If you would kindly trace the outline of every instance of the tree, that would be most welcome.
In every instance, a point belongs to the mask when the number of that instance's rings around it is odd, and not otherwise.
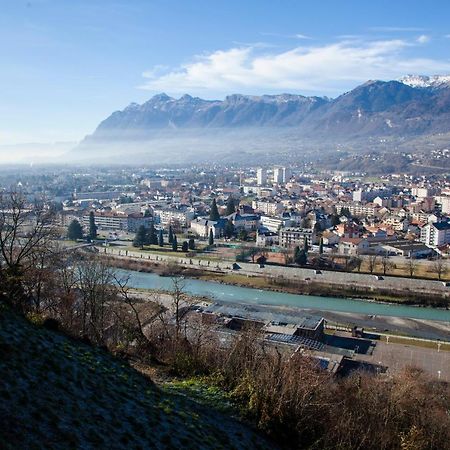
[[[90,211],[89,218],[89,236],[90,240],[95,240],[97,237],[97,226],[95,222],[95,216],[93,211]]]
[[[83,232],[82,227],[78,220],[74,219],[69,225],[68,229],[67,234],[68,239],[73,240],[82,239],[83,237]]]
[[[0,195],[0,281],[2,285],[2,290],[9,302],[22,309],[26,307],[27,300],[24,295],[23,281],[28,271],[34,268],[37,260],[41,260],[46,255],[52,253],[53,249],[52,240],[55,236],[54,229],[51,225],[53,216],[51,211],[47,209],[41,201],[29,206],[21,193],[13,192],[9,194]]]
[[[439,280],[441,280],[441,277],[447,273],[448,269],[444,260],[440,254],[433,262],[432,266],[433,270],[437,275]]]
[[[226,206],[226,211],[225,215],[228,216],[232,214],[236,211],[236,208],[235,199],[230,195],[228,198]]]
[[[143,224],[138,229],[136,233],[135,237],[133,241],[133,246],[139,248],[143,249],[144,246],[147,242],[147,231]]]
[[[158,245],[161,247],[165,246],[164,245],[163,231],[164,230],[160,229],[158,235]]]
[[[352,216],[348,207],[343,207],[341,210],[341,215],[347,217],[347,218],[351,218]]]
[[[218,221],[220,217],[216,201],[216,199],[214,198],[211,206],[209,219],[213,221]]]
[[[304,248],[302,249],[301,249],[298,247],[296,247],[294,255],[294,260],[297,265],[306,265],[307,263],[307,253]]]
[[[309,249],[308,240],[306,236],[304,236],[304,243],[303,248],[305,252],[306,253],[307,253]]]
[[[188,252],[189,248],[189,246],[188,241],[184,241],[182,245],[182,251],[184,252]]]
[[[175,234],[173,237],[172,244],[172,249],[175,253],[178,249],[177,238]]]
[[[353,259],[355,267],[356,269],[357,267],[358,272],[360,272],[362,263],[362,258],[359,256],[355,256]]]
[[[238,239],[242,241],[246,241],[248,237],[248,232],[244,229],[246,228],[242,228],[239,232],[238,235]]]
[[[368,257],[368,269],[370,273],[373,273],[376,267],[376,266],[378,259],[377,255],[371,255],[369,256]]]
[[[231,219],[229,219],[226,224],[225,227],[224,231],[225,237],[229,239],[233,236],[234,232],[234,227],[233,223]]]
[[[157,245],[158,243],[158,239],[154,225],[152,223],[147,231],[146,241],[145,244],[148,245]]]
[[[416,258],[412,256],[408,259],[407,267],[411,278],[414,276],[417,270],[418,266],[418,262]]]
[[[386,251],[386,253],[382,255],[381,262],[381,263],[383,271],[383,275],[386,275],[389,270],[393,268],[393,263],[390,261],[389,256]]]
[[[211,228],[209,232],[209,234],[208,245],[210,246],[214,245],[214,236],[212,228]]]
[[[190,238],[188,242],[188,249],[191,250],[195,250],[195,243],[194,238]]]
[[[338,214],[333,214],[331,217],[331,223],[333,227],[334,227],[340,224],[340,219]]]
[[[284,259],[284,263],[286,266],[292,263],[293,257],[292,252],[290,248],[284,248],[279,251],[282,253]]]
[[[323,249],[323,239],[321,236],[319,246],[319,254],[322,255],[324,250]]]
[[[174,234],[173,236],[173,230],[172,225],[169,225],[168,237],[168,241],[171,245],[172,244],[173,238]]]

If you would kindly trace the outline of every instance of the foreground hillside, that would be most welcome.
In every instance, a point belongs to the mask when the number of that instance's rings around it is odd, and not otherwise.
[[[70,339],[60,334],[34,325],[4,309],[0,306],[0,416],[0,438],[3,448],[177,448],[267,448],[265,441],[239,422],[199,404],[182,395],[170,393],[161,390],[121,360],[115,358],[103,351]]]

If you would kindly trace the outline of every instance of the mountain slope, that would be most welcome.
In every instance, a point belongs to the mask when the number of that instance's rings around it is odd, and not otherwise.
[[[160,390],[146,378],[121,361],[102,351],[70,339],[60,334],[35,326],[4,309],[0,306],[0,417],[0,435],[3,448],[167,448],[270,448],[265,441],[240,423],[218,412],[207,408],[183,396]]]
[[[409,78],[402,81],[369,81],[334,99],[287,94],[254,96],[236,94],[228,96],[223,100],[205,100],[185,95],[178,99],[162,94],[157,95],[141,105],[133,104],[121,111],[117,111],[101,122],[93,134],[85,138],[77,149],[78,156],[88,157],[97,154],[123,162],[124,157],[168,163],[176,161],[182,163],[195,161],[201,158],[217,161],[226,155],[239,157],[244,152],[274,154],[274,152],[300,153],[314,149],[333,151],[337,145],[345,145],[357,150],[380,150],[380,143],[391,142],[391,146],[406,145],[415,140],[450,133],[450,87],[445,76],[420,83]]]

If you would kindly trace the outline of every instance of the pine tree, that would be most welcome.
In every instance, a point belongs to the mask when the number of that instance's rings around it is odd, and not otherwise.
[[[213,199],[210,211],[210,214],[209,219],[213,221],[218,221],[220,217],[216,201],[216,199]]]
[[[304,236],[304,243],[303,248],[305,252],[308,252],[309,248],[308,241],[306,236]]]
[[[173,240],[173,232],[172,225],[169,226],[168,237],[168,242],[171,244]]]
[[[175,253],[178,250],[177,239],[176,235],[173,236],[172,245],[172,249]]]
[[[133,241],[133,246],[136,247],[143,249],[144,245],[146,244],[147,238],[147,230],[142,224],[138,229],[136,233],[135,237]]]
[[[195,250],[195,243],[194,238],[190,238],[188,244],[188,249],[193,250]]]
[[[163,231],[162,229],[159,230],[158,239],[158,244],[161,248],[162,247],[164,246]]]
[[[307,261],[307,252],[303,249],[299,249],[297,246],[295,256],[294,258],[296,263],[297,264],[301,266],[306,265]]]
[[[214,236],[212,228],[211,227],[209,234],[209,238],[208,242],[209,246],[212,246],[214,243]]]
[[[70,224],[68,228],[67,235],[67,237],[71,240],[83,239],[83,232],[82,227],[78,220],[74,219]]]
[[[323,254],[323,239],[321,236],[319,246],[319,254]]]
[[[228,216],[232,214],[236,211],[236,206],[235,199],[230,195],[227,201],[226,207],[226,211],[225,215]]]
[[[147,232],[146,240],[145,244],[148,245],[157,245],[158,243],[158,239],[154,225],[153,226],[153,222],[150,226],[150,227]]]
[[[184,252],[188,252],[189,248],[189,246],[188,241],[184,241],[182,245],[182,251]]]
[[[90,211],[89,218],[89,237],[91,240],[95,240],[97,237],[97,227],[95,223],[95,216],[93,211]]]
[[[226,224],[225,226],[224,233],[227,238],[231,238],[233,236],[234,232],[234,227],[233,223],[231,219],[229,219]]]

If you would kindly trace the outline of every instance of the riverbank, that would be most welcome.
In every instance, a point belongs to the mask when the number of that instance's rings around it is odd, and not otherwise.
[[[153,261],[105,255],[109,265],[122,269],[148,273],[155,273],[162,276],[169,276],[182,275],[189,278],[229,285],[262,289],[275,292],[328,297],[350,298],[385,303],[425,307],[441,308],[448,309],[450,305],[449,300],[445,296],[434,293],[427,294],[413,291],[405,286],[401,289],[397,289],[372,286],[368,288],[352,284],[346,284],[325,282],[314,279],[294,280],[280,277],[276,278],[257,274],[243,274],[236,271],[227,271],[193,265],[185,267],[171,262],[159,261]],[[405,278],[405,283],[409,282]]]

